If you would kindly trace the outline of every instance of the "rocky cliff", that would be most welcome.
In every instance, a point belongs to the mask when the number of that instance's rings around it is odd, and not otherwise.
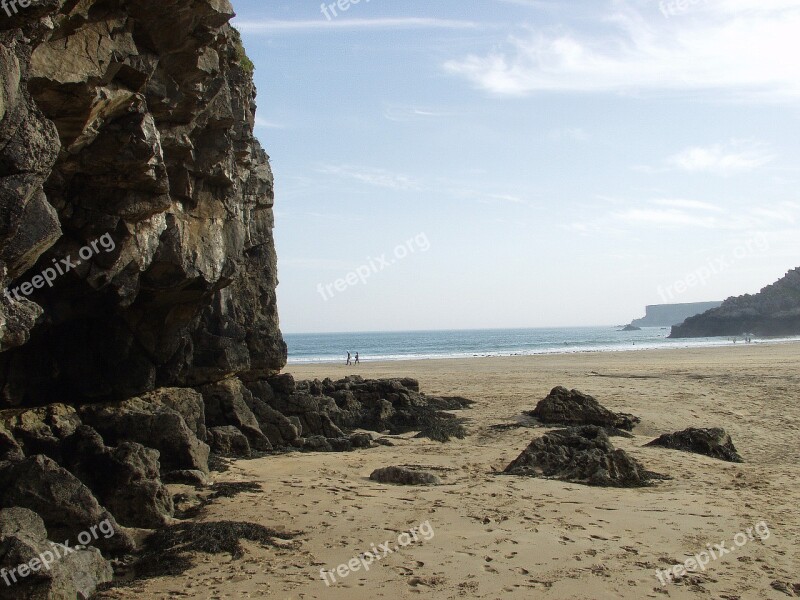
[[[718,307],[722,304],[721,300],[716,302],[707,302],[674,304],[652,305],[646,307],[646,317],[639,319],[635,319],[630,324],[635,327],[669,327],[683,323],[688,318]]]
[[[728,299],[718,308],[688,319],[682,324],[672,328],[671,338],[682,338],[722,336],[737,336],[750,333],[760,336],[800,335],[800,268],[788,272],[786,276],[754,295],[745,295]]]
[[[124,399],[163,386],[200,386],[235,375],[248,382],[276,374],[285,365],[286,351],[278,326],[276,302],[276,258],[273,240],[273,180],[268,157],[253,135],[255,91],[238,35],[227,23],[235,15],[228,0],[41,0],[0,13],[0,273],[4,292],[0,298],[0,407]]]

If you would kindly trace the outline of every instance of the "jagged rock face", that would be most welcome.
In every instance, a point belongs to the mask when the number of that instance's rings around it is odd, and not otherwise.
[[[689,428],[682,431],[670,434],[664,434],[646,445],[651,446],[656,446],[696,453],[731,462],[742,463],[743,459],[738,453],[729,434],[723,428],[710,428],[706,429],[694,428]]]
[[[187,424],[185,418],[178,412],[160,402],[151,394],[121,402],[92,405],[82,407],[81,416],[83,422],[97,430],[108,445],[116,445],[123,441],[132,441],[160,451],[161,456],[161,466],[165,471],[190,469],[208,472],[209,447],[198,439]]]
[[[548,396],[539,402],[534,410],[527,413],[544,423],[566,425],[592,425],[629,431],[641,420],[637,417],[623,413],[615,413],[604,407],[593,397],[576,390],[568,390],[564,387],[558,386],[552,390]]]
[[[434,486],[442,483],[439,477],[431,473],[400,467],[393,466],[375,470],[370,474],[370,479],[382,483],[388,483],[400,485],[421,485],[425,486],[430,485]]]
[[[749,294],[728,299],[720,307],[690,318],[682,324],[672,328],[670,338],[685,338],[727,336],[741,336],[749,333],[760,336],[779,336],[800,335],[800,268],[791,270],[783,278],[754,295]]]
[[[112,552],[129,552],[135,547],[131,537],[119,527],[113,516],[99,503],[88,487],[68,471],[44,455],[37,455],[20,461],[0,463],[0,508],[24,507],[36,512],[43,519],[48,531],[58,538],[76,540],[80,533],[107,520],[114,533],[110,537],[97,539],[96,546],[102,550]]]
[[[235,426],[229,425],[209,428],[208,432],[209,436],[209,442],[212,449],[216,454],[226,457],[232,457],[249,458],[251,455],[251,447],[247,437]]]
[[[172,498],[160,480],[159,452],[133,442],[124,442],[115,448],[106,447],[100,435],[89,426],[82,426],[64,441],[63,453],[65,460],[64,466],[93,492],[100,503],[110,511],[121,525],[128,527],[155,528],[165,525],[175,512]]]
[[[0,298],[0,407],[125,399],[159,387],[201,386],[236,375],[245,382],[273,376],[285,365],[286,348],[279,331],[275,291],[277,280],[273,236],[273,180],[268,158],[253,135],[255,93],[251,77],[239,64],[238,34],[227,25],[234,12],[228,0],[86,0],[81,3],[49,0],[0,22],[0,279],[12,292]],[[73,265],[38,287],[34,276]]]
[[[16,508],[0,509],[0,546],[4,549],[0,559],[0,567],[8,581],[0,584],[0,599],[7,600],[80,599],[91,598],[100,584],[111,582],[113,575],[112,565],[94,548],[78,549],[62,556],[62,549],[56,545],[64,541],[50,542],[45,525],[40,517],[28,509]],[[24,579],[16,573],[22,564],[29,564],[35,559],[38,570]]]
[[[552,431],[540,438],[533,440],[527,448],[504,470],[505,474],[551,478],[588,485],[611,487],[640,487],[648,485],[651,479],[662,477],[644,469],[641,464],[623,450],[614,448],[603,428],[595,426],[584,426]]]

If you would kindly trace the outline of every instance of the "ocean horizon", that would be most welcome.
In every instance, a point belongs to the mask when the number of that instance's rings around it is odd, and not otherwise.
[[[283,334],[289,351],[288,364],[333,363],[346,360],[348,351],[354,356],[358,351],[361,362],[444,359],[600,352],[615,352],[721,346],[733,344],[731,337],[716,337],[681,339],[669,339],[670,328],[650,327],[635,331],[621,331],[622,326],[597,326],[590,327],[528,328],[460,330],[433,330],[376,332],[307,333]],[[794,341],[796,337],[753,338],[752,343],[770,343]],[[736,342],[744,344],[744,339],[740,337]]]

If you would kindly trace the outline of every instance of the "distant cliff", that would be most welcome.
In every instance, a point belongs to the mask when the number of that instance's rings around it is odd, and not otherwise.
[[[718,308],[688,319],[681,325],[673,327],[670,338],[681,338],[723,336],[733,336],[751,333],[762,336],[800,335],[800,267],[789,272],[783,278],[754,295],[745,295],[728,299]]]
[[[637,319],[631,322],[631,325],[637,327],[669,327],[683,323],[688,318],[702,313],[709,310],[717,308],[722,305],[722,301],[709,302],[655,305],[646,306],[646,316],[641,319]]]

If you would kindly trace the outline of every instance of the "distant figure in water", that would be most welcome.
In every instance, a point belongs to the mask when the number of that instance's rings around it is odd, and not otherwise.
[[[355,363],[353,364],[360,364],[360,361],[359,354],[357,351],[355,354]]]
[[[351,354],[348,350],[347,355],[346,367],[352,364],[351,355]]]

